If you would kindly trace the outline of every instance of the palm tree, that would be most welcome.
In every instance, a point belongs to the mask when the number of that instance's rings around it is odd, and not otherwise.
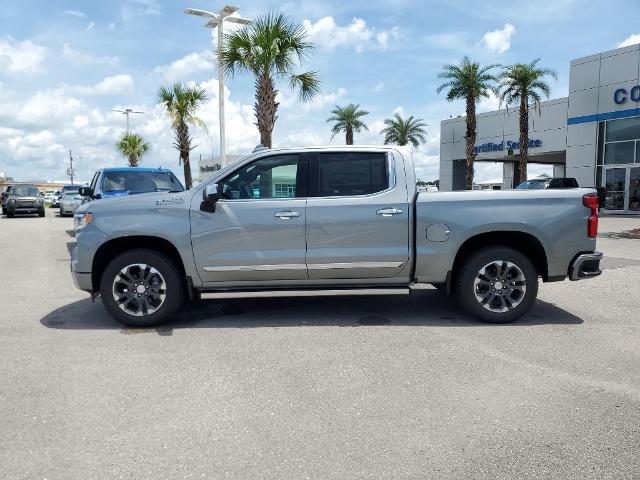
[[[410,115],[405,121],[399,113],[395,113],[393,118],[384,119],[385,128],[380,133],[385,135],[384,143],[389,144],[406,145],[410,143],[415,147],[418,147],[420,143],[426,142],[426,132],[425,127],[427,126],[422,119],[416,119]]]
[[[320,82],[317,77],[317,72],[294,73],[296,64],[302,62],[313,47],[307,40],[307,35],[303,26],[290,21],[281,13],[262,16],[248,27],[225,35],[225,42],[221,54],[221,63],[226,73],[232,75],[245,71],[254,75],[256,89],[254,111],[262,145],[268,148],[272,147],[272,133],[277,117],[278,104],[276,97],[278,92],[275,87],[275,80],[286,79],[293,90],[299,89],[299,97],[301,101],[310,101],[319,91]]]
[[[444,79],[444,83],[437,88],[437,94],[447,88],[447,100],[452,101],[463,98],[466,102],[466,183],[467,190],[472,190],[474,174],[475,146],[477,133],[476,128],[476,105],[483,98],[487,98],[491,92],[497,93],[494,83],[499,79],[489,72],[498,65],[481,66],[478,62],[472,62],[466,55],[459,65],[444,65],[438,77]]]
[[[184,173],[186,188],[189,189],[192,185],[192,178],[189,157],[190,152],[194,147],[191,146],[192,138],[189,131],[189,125],[200,127],[206,130],[206,126],[204,122],[196,116],[197,109],[207,100],[207,95],[204,89],[194,86],[185,86],[179,83],[168,86],[163,86],[157,91],[158,103],[162,105],[165,109],[172,122],[172,126],[175,130],[175,140],[174,147],[179,150],[179,163],[183,164]]]
[[[123,132],[120,138],[116,144],[116,148],[127,158],[130,167],[138,167],[141,157],[150,150],[150,144],[140,135],[133,133]]]
[[[368,126],[360,118],[369,114],[369,112],[359,109],[359,104],[355,104],[351,103],[345,107],[336,106],[331,112],[332,116],[327,119],[327,122],[335,122],[331,130],[333,139],[335,135],[341,132],[345,132],[347,145],[353,145],[353,136],[354,132],[358,133],[363,129],[368,131]]]
[[[514,186],[527,179],[527,175],[529,119],[529,104],[532,100],[534,109],[540,111],[541,94],[548,99],[550,95],[550,86],[544,81],[544,76],[550,76],[557,80],[557,74],[553,69],[537,67],[540,57],[528,64],[520,63],[504,67],[500,75],[500,103],[504,102],[508,106],[519,101],[519,152],[520,156],[518,174],[514,170]]]

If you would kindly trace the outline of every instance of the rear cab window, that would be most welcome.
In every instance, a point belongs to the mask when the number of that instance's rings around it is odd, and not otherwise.
[[[389,162],[387,154],[383,152],[329,152],[318,154],[310,163],[309,196],[314,197],[355,196],[370,195],[385,191],[390,188],[389,168]]]

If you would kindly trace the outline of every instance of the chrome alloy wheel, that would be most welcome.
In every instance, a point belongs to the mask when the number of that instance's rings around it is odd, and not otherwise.
[[[164,278],[157,269],[145,264],[131,264],[121,269],[115,277],[113,283],[113,297],[119,308],[129,315],[136,316],[142,316],[151,315],[163,305],[166,297],[166,284]]]
[[[526,290],[526,278],[523,272],[518,266],[511,262],[502,260],[497,260],[487,264],[479,270],[474,281],[474,291],[477,301],[487,310],[498,313],[506,312],[514,309],[521,303],[525,296]]]

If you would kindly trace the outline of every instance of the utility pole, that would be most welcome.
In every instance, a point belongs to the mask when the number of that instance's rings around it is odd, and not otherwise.
[[[70,178],[71,184],[72,186],[74,183],[74,179],[75,171],[73,167],[73,158],[71,148],[69,151],[69,167],[67,170],[67,174]]]
[[[200,9],[188,8],[184,11],[187,14],[209,18],[211,19],[205,24],[205,28],[218,28],[217,36],[218,40],[217,56],[218,62],[218,76],[219,90],[218,94],[219,104],[220,151],[221,166],[224,167],[226,163],[225,126],[224,101],[224,73],[222,67],[223,29],[223,22],[228,21],[234,23],[245,25],[252,23],[252,20],[246,18],[230,16],[238,10],[238,7],[226,4],[217,14],[212,12]]]
[[[74,157],[72,155],[72,151],[70,148],[69,153],[69,167],[67,168],[66,175],[70,177],[71,185],[74,185],[75,170],[73,166]],[[78,159],[83,158],[85,157],[79,156],[75,158]]]
[[[129,115],[133,113],[138,114],[142,114],[145,112],[139,111],[134,111],[130,108],[126,108],[123,110],[115,109],[109,110],[111,111],[121,113],[125,115],[126,117],[126,133],[129,134],[130,132],[130,122]]]

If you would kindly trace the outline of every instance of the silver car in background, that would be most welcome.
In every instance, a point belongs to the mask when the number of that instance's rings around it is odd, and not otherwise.
[[[80,205],[82,204],[82,198],[80,195],[78,190],[65,190],[60,199],[59,211],[60,217],[72,216]]]

